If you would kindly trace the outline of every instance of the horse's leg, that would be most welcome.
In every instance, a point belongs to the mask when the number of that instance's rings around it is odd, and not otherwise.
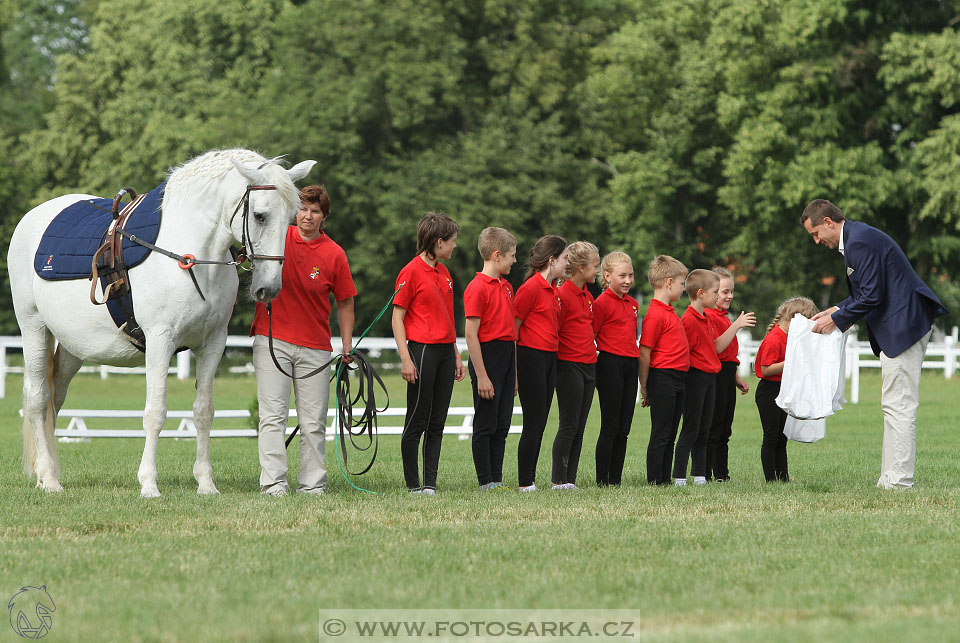
[[[26,324],[20,319],[24,357],[23,402],[24,412],[24,470],[29,475],[36,473],[37,486],[47,491],[63,491],[58,479],[56,461],[51,455],[52,427],[47,427],[56,420],[51,403],[51,394],[48,376],[53,370],[53,337],[42,324]]]
[[[166,419],[167,412],[166,403],[166,383],[170,361],[174,348],[168,333],[153,333],[146,336],[146,401],[143,422],[143,427],[146,434],[144,449],[138,473],[138,480],[141,485],[141,496],[145,498],[158,497],[156,457],[159,435]]]
[[[64,404],[67,394],[69,385],[73,378],[82,366],[82,360],[70,353],[60,344],[54,353],[52,374],[48,372],[48,381],[52,382],[53,422],[47,422],[51,428]],[[49,449],[53,460],[55,472],[58,477],[60,472],[56,441],[52,429],[47,435]]]
[[[209,448],[210,432],[213,420],[214,410],[213,394],[215,373],[225,346],[226,334],[222,333],[196,351],[196,387],[197,393],[193,409],[194,413],[194,422],[197,433],[197,455],[193,471],[198,484],[198,494],[219,494],[213,482]]]

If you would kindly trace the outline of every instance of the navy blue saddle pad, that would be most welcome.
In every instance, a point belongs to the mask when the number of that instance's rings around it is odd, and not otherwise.
[[[46,280],[64,280],[90,277],[92,257],[103,242],[104,235],[112,220],[112,199],[97,198],[79,201],[62,210],[48,226],[41,239],[35,258],[35,270],[40,277]],[[142,203],[129,218],[125,229],[145,241],[152,243],[156,241],[160,229],[162,196],[165,184],[161,184],[146,195]],[[128,268],[135,266],[147,257],[151,250],[123,237],[123,259]]]

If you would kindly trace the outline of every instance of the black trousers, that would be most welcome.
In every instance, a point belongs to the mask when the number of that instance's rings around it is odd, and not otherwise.
[[[757,386],[755,398],[759,413],[763,432],[763,437],[761,449],[761,462],[765,479],[769,482],[777,480],[784,481],[789,481],[787,455],[787,439],[783,432],[787,416],[786,412],[777,405],[775,400],[779,393],[781,386],[781,382],[761,379]]]
[[[518,393],[523,413],[523,427],[518,446],[518,483],[520,487],[534,485],[543,435],[552,403],[556,385],[557,353],[521,346],[517,346],[517,373],[519,389]]]
[[[407,410],[401,441],[401,452],[405,482],[409,489],[420,489],[418,458],[421,436],[423,436],[423,479],[424,487],[436,488],[437,475],[444,427],[452,393],[456,369],[456,357],[455,344],[423,344],[408,340],[408,348],[417,370],[418,378],[407,386]]]
[[[646,459],[648,484],[669,484],[674,445],[684,405],[686,377],[686,371],[668,369],[650,368],[647,383],[647,389],[651,418],[651,430]]]
[[[601,351],[598,356],[596,367],[597,392],[599,399],[601,413],[601,425],[596,447],[596,483],[601,486],[621,484],[628,437],[631,428],[636,402],[639,362],[637,357],[627,357]]]
[[[514,341],[494,340],[480,344],[483,363],[494,388],[494,398],[489,400],[481,398],[478,393],[478,378],[471,359],[468,366],[473,391],[474,415],[472,443],[473,457],[479,485],[503,481],[502,471],[506,440],[511,423],[516,385],[516,350]]]
[[[692,460],[692,476],[706,476],[706,446],[714,409],[716,388],[716,374],[702,371],[691,367],[687,374],[685,399],[682,424],[676,446],[673,468],[674,479],[686,478],[688,460]]]
[[[553,461],[552,480],[553,484],[575,483],[576,479],[585,426],[593,399],[596,383],[596,372],[595,365],[557,359],[557,396],[559,416],[559,427],[553,446]]]
[[[738,363],[733,362],[722,362],[720,371],[716,376],[716,394],[713,418],[708,435],[706,457],[706,477],[718,480],[729,480],[728,455],[728,444],[731,436],[737,396],[736,379]]]

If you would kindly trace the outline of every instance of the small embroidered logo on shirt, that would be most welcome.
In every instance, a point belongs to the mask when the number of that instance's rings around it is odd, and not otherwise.
[[[312,279],[316,279],[320,272],[318,267],[314,266],[310,274],[310,278]]]

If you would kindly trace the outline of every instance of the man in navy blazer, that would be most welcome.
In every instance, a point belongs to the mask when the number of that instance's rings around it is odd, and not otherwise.
[[[826,200],[818,199],[808,204],[801,217],[801,223],[816,243],[839,251],[844,258],[850,296],[837,305],[814,316],[814,332],[827,333],[836,328],[844,331],[861,319],[865,321],[871,346],[881,360],[882,380],[881,404],[884,415],[884,430],[881,473],[877,486],[886,489],[913,487],[916,449],[916,414],[919,401],[919,382],[923,359],[934,318],[948,312],[930,288],[919,278],[899,245],[885,233],[864,223],[846,220],[838,207]]]

